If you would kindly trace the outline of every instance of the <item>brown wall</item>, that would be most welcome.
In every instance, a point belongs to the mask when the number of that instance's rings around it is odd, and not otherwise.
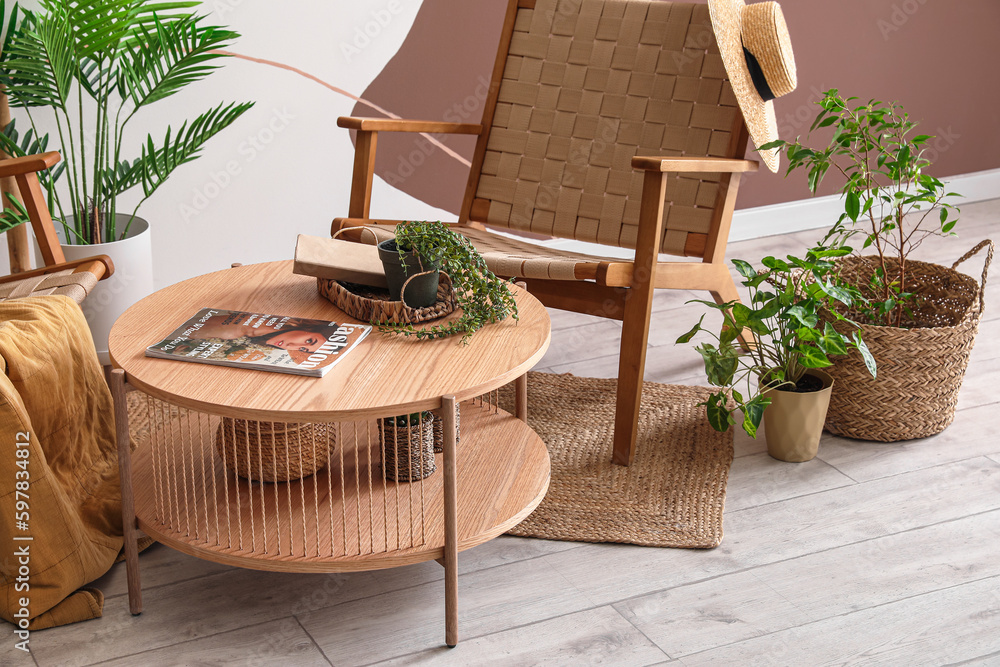
[[[913,119],[921,121],[921,132],[938,136],[933,173],[939,177],[1000,167],[1000,38],[1000,2],[994,0],[840,0],[785,0],[782,5],[795,48],[798,71],[798,90],[776,102],[781,138],[807,134],[821,92],[836,86],[844,95],[901,101]],[[506,0],[425,0],[406,42],[362,97],[407,118],[477,121],[481,111],[477,106],[483,80],[489,80]],[[468,169],[429,143],[400,135],[381,135],[377,172],[393,185],[435,206],[457,213]],[[737,206],[744,208],[808,198],[802,173],[787,178],[764,171],[746,179]],[[448,138],[444,143],[470,158],[473,142]],[[374,115],[361,104],[354,110],[357,115]],[[824,190],[835,191],[833,181]]]

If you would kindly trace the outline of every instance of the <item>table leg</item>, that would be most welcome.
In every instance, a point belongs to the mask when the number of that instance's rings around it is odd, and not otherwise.
[[[515,409],[516,417],[527,423],[528,417],[527,379],[527,373],[515,379]]]
[[[455,413],[457,405],[454,396],[444,396],[442,401],[444,481],[445,539],[444,553],[445,579],[446,643],[449,647],[456,647],[458,640],[458,530],[457,507],[457,458]]]
[[[120,369],[113,369],[110,374],[114,406],[122,502],[123,533],[128,595],[130,611],[134,616],[142,613],[142,602],[138,561],[138,550],[136,524],[132,486],[130,453],[131,453],[124,371]]]

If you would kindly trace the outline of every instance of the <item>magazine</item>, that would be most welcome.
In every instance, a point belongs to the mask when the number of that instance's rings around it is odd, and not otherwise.
[[[244,311],[203,308],[163,340],[147,348],[146,355],[150,357],[318,377],[324,375],[371,332],[371,325],[332,322]]]

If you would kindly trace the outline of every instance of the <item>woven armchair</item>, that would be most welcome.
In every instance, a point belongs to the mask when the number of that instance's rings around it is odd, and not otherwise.
[[[741,173],[756,170],[758,163],[742,159],[749,136],[718,50],[707,5],[643,0],[510,0],[481,124],[469,124],[344,117],[337,124],[357,132],[349,217],[334,220],[333,230],[360,225],[392,225],[399,221],[371,220],[370,211],[374,158],[379,132],[459,133],[479,136],[456,230],[468,236],[497,275],[520,278],[545,305],[623,321],[615,428],[614,461],[628,466],[634,455],[653,290],[659,288],[708,291],[719,304],[739,297],[725,263],[725,251]],[[632,261],[560,251],[494,234],[488,227],[636,249]],[[695,258],[700,261],[660,262],[659,253]]]

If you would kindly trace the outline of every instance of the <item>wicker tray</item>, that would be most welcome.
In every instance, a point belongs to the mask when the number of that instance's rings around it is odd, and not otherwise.
[[[411,308],[401,301],[390,301],[388,290],[328,279],[317,278],[317,284],[320,295],[327,299],[350,316],[365,322],[392,324],[415,324],[436,320],[453,312],[457,306],[451,280],[447,273],[440,272],[437,301],[430,306],[422,308]]]

